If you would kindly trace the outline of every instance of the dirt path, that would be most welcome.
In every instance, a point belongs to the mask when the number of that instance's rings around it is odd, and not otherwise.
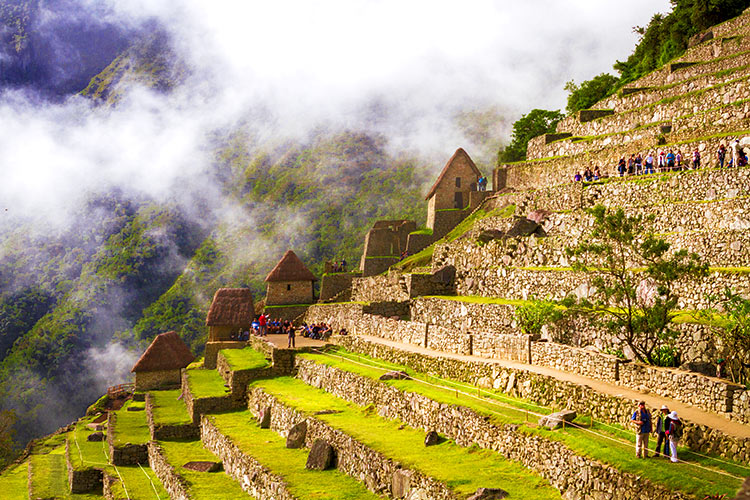
[[[392,341],[368,335],[359,335],[364,339],[371,342],[378,343],[406,351],[422,354],[433,357],[442,357],[467,361],[477,361],[549,376],[557,379],[591,387],[597,392],[637,400],[644,400],[651,408],[659,408],[664,403],[672,410],[677,411],[679,416],[691,422],[705,425],[711,428],[717,429],[730,436],[742,438],[750,438],[750,426],[737,422],[729,420],[721,416],[680,402],[676,400],[655,395],[642,393],[628,388],[575,374],[546,367],[526,364],[518,362],[449,353],[427,349],[419,346]]]
[[[315,347],[321,347],[327,345],[327,343],[323,341],[310,339],[310,338],[299,336],[295,337],[295,348],[312,346]],[[287,334],[269,334],[266,338],[278,348],[287,348],[288,342]]]

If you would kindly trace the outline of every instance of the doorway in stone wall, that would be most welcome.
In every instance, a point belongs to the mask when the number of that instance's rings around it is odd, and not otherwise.
[[[463,199],[462,192],[455,192],[454,199],[454,208],[463,208]]]

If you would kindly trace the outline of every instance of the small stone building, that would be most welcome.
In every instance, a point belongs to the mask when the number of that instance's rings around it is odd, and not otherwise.
[[[433,230],[433,235],[435,239],[442,237],[467,215],[467,211],[476,207],[486,194],[477,192],[477,182],[482,175],[471,158],[462,148],[458,148],[454,154],[447,162],[436,181],[425,198],[428,202],[427,227]]]
[[[402,254],[407,248],[407,241],[410,233],[416,231],[417,227],[415,221],[403,220],[382,220],[376,222],[372,229],[368,232],[365,238],[364,249],[359,268],[364,276],[371,276],[381,273],[400,260]]]
[[[314,300],[314,283],[317,279],[292,250],[288,250],[266,278],[264,282],[268,283],[265,306],[303,304],[311,304]]]
[[[208,342],[221,342],[235,340],[238,333],[249,330],[254,319],[254,309],[253,298],[251,290],[244,288],[221,288],[216,291],[206,319],[206,324],[209,329]]]
[[[130,371],[135,373],[135,390],[139,391],[180,386],[182,371],[195,359],[189,348],[175,331],[170,331],[157,336]]]

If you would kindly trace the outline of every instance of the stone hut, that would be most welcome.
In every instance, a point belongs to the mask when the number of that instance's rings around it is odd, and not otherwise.
[[[254,317],[254,309],[253,298],[251,290],[243,288],[221,288],[216,291],[206,319],[206,324],[209,328],[208,342],[221,342],[233,340],[232,336],[239,332],[249,330]]]
[[[182,370],[188,366],[195,358],[188,347],[175,331],[170,331],[157,336],[130,371],[135,373],[135,390],[137,391],[180,386]]]
[[[447,162],[436,181],[425,198],[428,202],[427,227],[433,230],[433,235],[435,239],[443,236],[467,215],[467,211],[475,208],[484,197],[487,192],[477,192],[477,182],[482,175],[471,158],[462,148],[458,148],[454,154]]]
[[[372,229],[368,232],[365,238],[364,249],[359,268],[364,276],[371,276],[381,273],[400,260],[402,252],[406,250],[409,234],[417,230],[416,222],[407,220],[382,220],[376,222]]]
[[[311,304],[314,300],[314,283],[317,279],[292,250],[288,250],[266,278],[265,282],[267,283],[266,306],[278,305]]]

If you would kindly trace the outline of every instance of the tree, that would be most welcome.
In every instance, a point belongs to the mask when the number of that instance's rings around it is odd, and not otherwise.
[[[518,322],[520,328],[523,333],[537,337],[541,334],[542,328],[546,325],[559,321],[563,316],[563,308],[554,302],[549,300],[539,300],[532,297],[528,304],[515,308],[515,316]]]
[[[677,312],[678,296],[674,288],[680,281],[707,275],[708,265],[701,262],[697,254],[689,254],[683,249],[669,255],[670,244],[656,237],[646,227],[653,217],[627,216],[622,209],[609,210],[599,205],[588,210],[595,220],[590,231],[576,247],[566,249],[569,257],[575,258],[572,268],[585,274],[592,286],[590,297],[581,304],[601,324],[629,347],[639,361],[651,364],[660,364],[672,351],[677,332],[671,328],[671,322]]]
[[[542,134],[554,132],[557,124],[563,117],[559,110],[553,111],[539,109],[535,109],[522,117],[514,123],[511,142],[508,146],[498,152],[498,158],[499,162],[511,162],[524,160],[526,158],[527,144],[529,140]]]
[[[726,370],[734,382],[745,384],[750,384],[750,301],[733,292],[730,288],[726,288],[722,297],[709,297],[712,303],[717,305],[724,313],[724,318],[714,330],[721,342],[723,355],[726,362]],[[699,316],[703,319],[707,319],[709,324],[716,324],[714,320],[718,311],[714,307],[700,311]]]
[[[612,94],[616,91],[620,79],[608,73],[603,73],[590,80],[585,81],[578,85],[572,80],[566,83],[565,88],[569,93],[566,110],[568,114],[573,114],[582,109],[588,109],[594,104],[600,100]]]

